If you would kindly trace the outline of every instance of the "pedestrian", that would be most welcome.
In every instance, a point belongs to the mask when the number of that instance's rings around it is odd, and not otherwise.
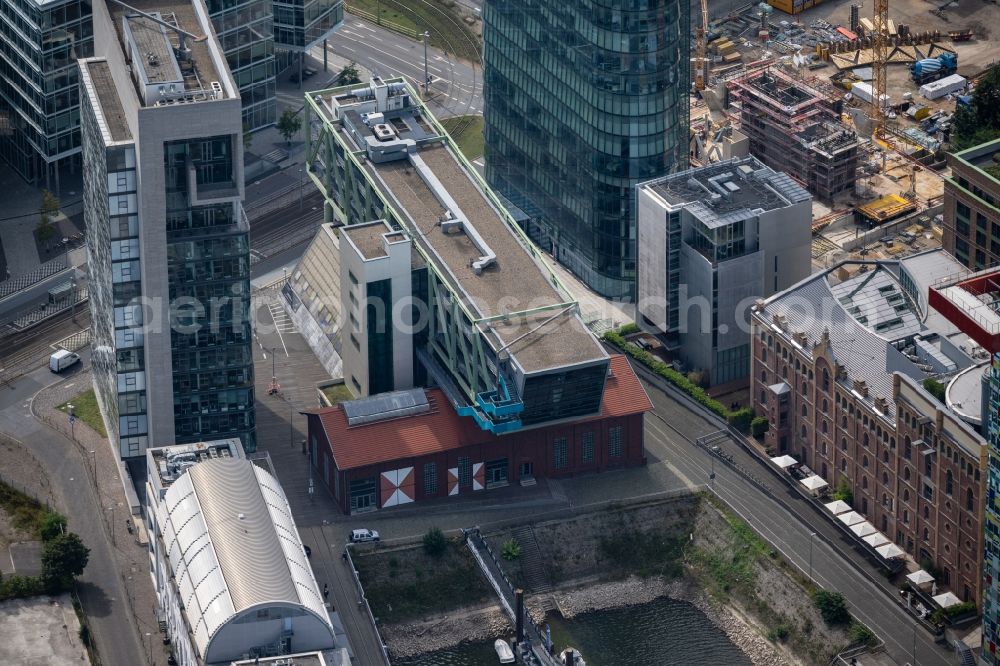
[[[328,584],[324,583],[323,593],[324,599],[325,601],[328,597],[329,593]]]

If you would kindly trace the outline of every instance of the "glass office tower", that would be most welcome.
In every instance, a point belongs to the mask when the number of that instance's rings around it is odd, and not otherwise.
[[[234,80],[239,88],[243,106],[243,122],[245,129],[254,130],[273,124],[277,121],[276,98],[276,76],[274,26],[271,0],[207,0],[208,10]]]
[[[526,224],[529,236],[598,293],[607,297],[633,297],[636,256],[633,188],[637,183],[688,167],[689,5],[679,0],[583,0],[571,3],[554,3],[537,0],[486,0],[483,12],[485,103],[486,176],[490,184],[531,218]]]
[[[274,30],[275,42],[281,50],[300,51],[307,50],[329,36],[343,22],[343,0],[302,0],[280,1],[275,0],[274,5]]]
[[[48,1],[36,0],[3,0],[0,4],[0,156],[26,180],[43,183],[57,173],[55,168],[45,168],[68,158],[76,159],[80,151],[80,112],[77,59],[93,55],[91,8],[89,0]]]

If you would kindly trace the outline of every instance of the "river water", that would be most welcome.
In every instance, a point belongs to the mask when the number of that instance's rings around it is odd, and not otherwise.
[[[749,659],[698,608],[686,602],[663,598],[650,603],[626,608],[597,611],[578,615],[571,620],[564,620],[558,615],[550,615],[548,619],[557,651],[571,645],[581,652],[589,666],[693,666],[708,665],[749,666]],[[465,643],[454,648],[427,654],[415,659],[393,662],[398,666],[487,666],[499,663],[491,642]]]

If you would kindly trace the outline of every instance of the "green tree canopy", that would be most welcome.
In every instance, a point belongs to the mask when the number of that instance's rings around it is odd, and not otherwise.
[[[1000,66],[994,66],[978,84],[972,96],[972,101],[970,105],[959,107],[955,112],[952,145],[953,151],[959,151],[1000,137]]]
[[[57,536],[45,543],[42,555],[43,578],[49,591],[60,591],[68,589],[71,585],[75,577],[81,575],[89,560],[89,550],[83,543],[79,536],[74,533],[68,533]]]
[[[296,111],[287,108],[281,115],[276,125],[279,132],[285,138],[286,143],[290,143],[292,137],[296,135],[301,128],[302,122]]]

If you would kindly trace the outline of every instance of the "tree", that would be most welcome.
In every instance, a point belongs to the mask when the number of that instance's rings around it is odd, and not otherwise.
[[[832,494],[834,499],[843,501],[850,505],[853,503],[853,491],[850,482],[846,476],[841,476],[838,483],[836,491]]]
[[[944,403],[946,398],[946,389],[944,384],[932,378],[925,378],[923,381],[923,387],[936,398],[941,402]]]
[[[243,132],[242,136],[243,142],[243,147],[245,152],[249,151],[251,147],[253,139],[253,135],[249,124],[244,122],[243,127]]]
[[[67,522],[66,518],[62,515],[54,511],[50,511],[46,513],[41,522],[40,533],[42,540],[48,542],[65,533]]]
[[[431,527],[423,537],[423,550],[429,555],[436,558],[442,557],[445,553],[448,546],[447,539],[441,530],[436,527]]]
[[[276,125],[277,129],[286,140],[286,144],[290,144],[291,138],[295,136],[301,128],[302,123],[296,111],[287,108],[282,114]]]
[[[754,417],[751,423],[751,434],[756,438],[763,436],[767,431],[769,427],[769,422],[767,418],[763,416],[757,416],[759,417]]]
[[[973,94],[971,104],[957,107],[954,119],[952,145],[953,150],[959,151],[1000,137],[1000,66],[994,66],[979,82]]]
[[[64,591],[70,587],[75,577],[81,575],[89,560],[89,550],[83,543],[79,536],[74,533],[66,533],[59,536],[45,543],[42,555],[42,577],[50,592]]]
[[[352,61],[342,70],[338,76],[337,81],[337,85],[349,85],[362,82],[360,76],[356,63]]]
[[[817,590],[813,595],[813,601],[814,605],[819,611],[825,622],[829,625],[840,625],[847,624],[851,619],[850,614],[847,608],[846,601],[841,593],[833,591],[823,590]]]
[[[522,547],[516,539],[512,538],[502,543],[502,556],[505,560],[512,561],[518,559],[522,553]]]
[[[37,233],[40,241],[45,241],[51,238],[56,232],[55,226],[52,223],[51,218],[59,212],[60,206],[59,199],[48,190],[43,190],[40,208],[40,218],[37,227]]]

